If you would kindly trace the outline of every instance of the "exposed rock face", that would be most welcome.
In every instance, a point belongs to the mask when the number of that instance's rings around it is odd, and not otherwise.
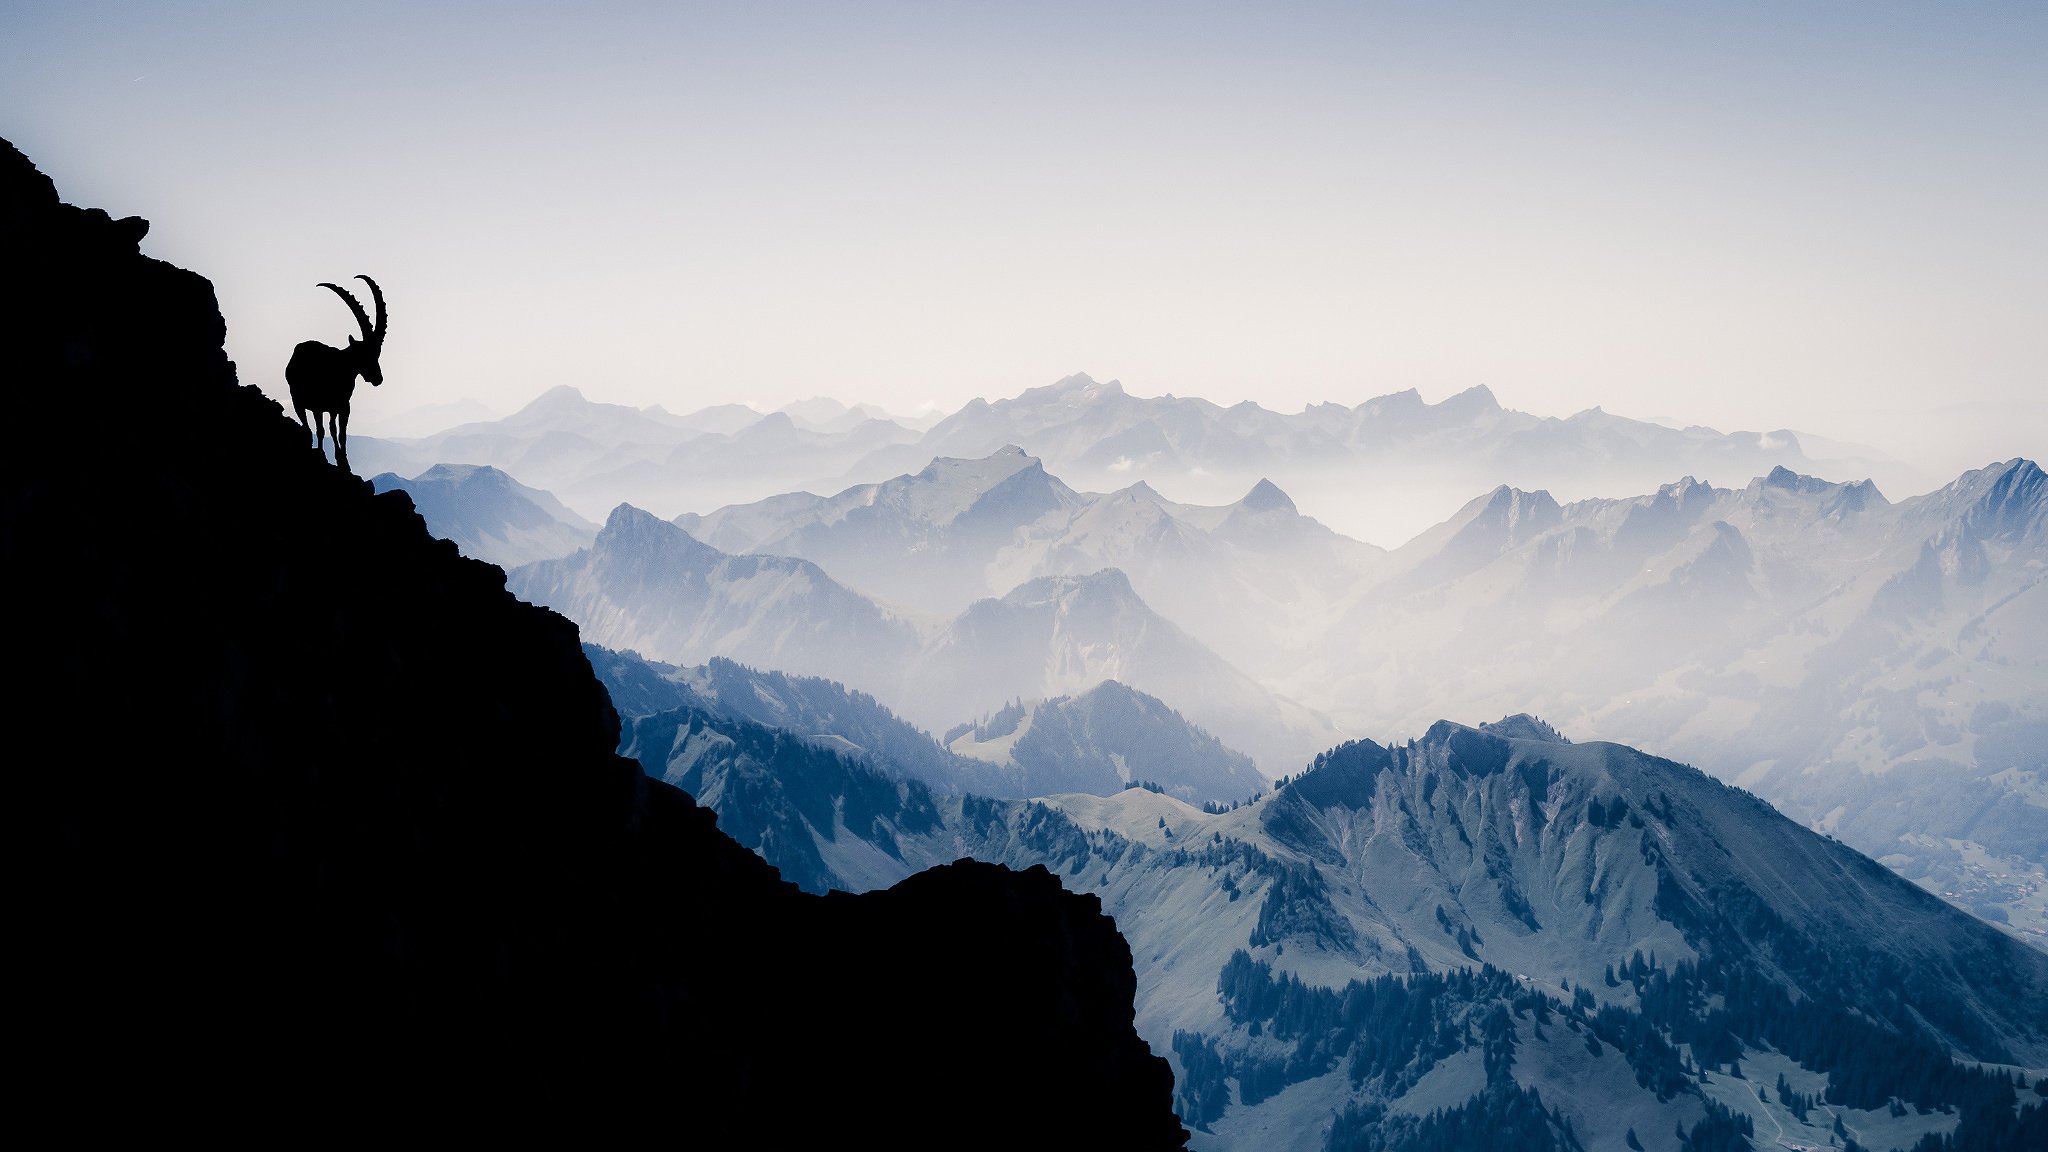
[[[15,1093],[30,1120],[99,1132],[205,1125],[216,1134],[298,1140],[317,1132],[643,1130],[711,1146],[826,1146],[858,1137],[896,1146],[1047,1146],[1083,1135],[1106,1146],[1181,1147],[1169,1068],[1134,1033],[1131,952],[1095,897],[1066,893],[1052,875],[963,861],[867,896],[807,897],[715,828],[713,814],[615,754],[620,724],[568,621],[507,594],[502,571],[431,537],[403,492],[381,494],[325,463],[275,401],[237,382],[210,284],[136,251],[147,224],[71,208],[13,147],[0,140],[0,253],[20,294],[6,317],[14,442],[0,460],[0,535],[13,598],[12,836],[24,862],[11,925],[21,998],[9,1031],[28,1068]],[[41,444],[89,429],[98,452],[93,468],[68,468]]]

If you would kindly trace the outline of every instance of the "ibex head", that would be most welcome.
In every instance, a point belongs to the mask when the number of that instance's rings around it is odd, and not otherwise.
[[[380,356],[386,329],[386,309],[381,290],[374,280],[365,275],[356,276],[368,284],[375,308],[374,324],[356,297],[345,289],[333,283],[322,282],[319,286],[331,289],[342,298],[356,318],[363,332],[362,338],[349,337],[347,351],[355,354],[359,363],[359,372],[363,379],[373,386],[382,384]]]

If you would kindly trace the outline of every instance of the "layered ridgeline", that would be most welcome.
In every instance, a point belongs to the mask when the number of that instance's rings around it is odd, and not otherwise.
[[[267,1141],[412,1132],[604,1143],[653,1130],[711,1146],[1041,1146],[1076,1139],[1178,1148],[1169,1066],[1134,1033],[1131,952],[1095,896],[1070,893],[1049,873],[962,861],[860,897],[806,895],[717,828],[711,813],[616,754],[620,724],[568,621],[507,594],[501,572],[432,537],[402,491],[382,494],[325,462],[276,402],[237,381],[209,283],[137,253],[148,224],[69,207],[17,151],[0,141],[0,249],[23,292],[6,315],[17,428],[89,432],[90,466],[52,435],[26,435],[0,462],[0,538],[18,602],[12,650],[29,658],[6,696],[19,878],[11,925],[21,1002],[13,1016],[16,1114],[30,1127],[116,1137],[188,1128]],[[388,284],[401,330],[404,293]]]
[[[1891,1149],[2034,1149],[2048,1136],[2048,957],[1703,773],[1614,744],[1572,744],[1527,716],[1473,728],[1442,722],[1406,745],[1344,744],[1254,804],[1208,813],[1149,790],[1017,802],[940,792],[777,730],[689,706],[632,720],[625,737],[648,771],[693,790],[737,837],[806,885],[865,889],[954,854],[1054,869],[1070,888],[1097,892],[1132,944],[1138,974],[1137,1027],[1157,1051],[1173,1053],[1179,1114],[1198,1130],[1192,1146],[1221,1149],[1714,1149],[1791,1146]]]
[[[871,696],[827,679],[756,670],[720,657],[696,667],[679,667],[587,644],[584,649],[628,726],[639,718],[683,708],[774,728],[891,776],[914,779],[941,793],[972,792],[985,797],[1020,799],[1073,791],[1107,796],[1137,784],[1197,805],[1222,807],[1248,800],[1265,790],[1268,782],[1247,756],[1228,747],[1156,698],[1109,680],[1075,696],[1016,701],[947,730],[942,740],[898,717]]]
[[[651,576],[599,597],[514,575],[520,592],[563,609],[607,642],[693,663],[717,654],[857,683],[934,730],[1018,698],[1076,693],[1111,677],[1155,695],[1255,758],[1270,776],[1292,771],[1341,734],[1418,730],[1442,715],[1538,710],[1569,731],[1673,754],[1750,789],[1986,916],[2048,941],[2048,655],[2037,639],[2048,632],[2048,485],[2034,462],[2019,459],[1972,472],[1936,492],[1892,504],[1870,482],[1832,483],[1778,469],[1738,489],[1681,479],[1642,497],[1559,503],[1544,492],[1499,487],[1390,554],[1344,538],[1299,513],[1278,486],[1263,482],[1229,506],[1178,505],[1140,483],[1105,495],[1077,492],[1011,446],[982,459],[937,459],[920,471],[825,498],[799,493],[677,520],[706,544],[704,566],[730,551],[773,567],[808,559],[841,594],[900,605],[896,636],[837,663],[779,651],[839,625],[765,610],[745,623],[722,618],[678,644],[671,634],[682,603]],[[753,613],[768,601],[754,580],[732,597]],[[802,568],[807,597],[822,578]]]
[[[1928,479],[1881,453],[1834,445],[1809,453],[1799,435],[1786,430],[1723,433],[1703,427],[1677,429],[1591,410],[1560,420],[1503,408],[1483,385],[1430,405],[1411,389],[1351,404],[1315,404],[1289,415],[1248,402],[1226,407],[1195,397],[1133,397],[1119,385],[1078,374],[1013,397],[972,401],[931,426],[824,402],[826,419],[797,407],[766,415],[726,405],[685,415],[593,402],[571,388],[555,388],[515,415],[418,437],[358,441],[357,456],[371,468],[412,475],[438,461],[490,464],[557,493],[586,516],[599,518],[621,501],[662,510],[705,509],[795,490],[831,493],[922,468],[934,458],[980,459],[1007,445],[1023,445],[1070,485],[1103,492],[1142,480],[1193,500],[1230,500],[1264,476],[1347,516],[1343,531],[1392,544],[1448,513],[1465,495],[1501,480],[1573,493],[1641,491],[1682,472],[1732,484],[1782,465],[1803,472],[1872,476],[1893,490],[1922,490]]]
[[[1119,569],[1041,577],[947,615],[890,605],[849,587],[811,560],[763,553],[727,553],[637,508],[620,506],[587,550],[511,570],[507,587],[530,602],[551,607],[577,622],[590,642],[672,664],[693,666],[719,656],[760,668],[830,679],[872,695],[918,726],[937,731],[1018,700],[1081,694],[1111,679],[1156,697],[1228,745],[1253,757],[1268,778],[1296,768],[1338,735],[1325,717],[1267,690],[1145,603]]]
[[[1202,506],[1169,501],[1143,481],[1103,494],[1078,492],[1047,471],[1039,459],[1010,444],[983,458],[937,458],[915,473],[847,489],[829,498],[799,492],[674,520],[694,536],[725,551],[790,556],[812,560],[840,580],[877,598],[936,614],[956,614],[977,600],[1004,596],[1033,580],[1118,570],[1146,603],[1253,678],[1284,676],[1320,622],[1333,616],[1383,561],[1384,551],[1341,535],[1299,512],[1285,493],[1263,478],[1230,505]]]
[[[821,425],[788,411],[765,415],[737,405],[721,405],[677,416],[657,406],[641,409],[587,400],[576,388],[564,386],[552,389],[510,417],[469,422],[414,438],[351,437],[356,464],[369,470],[411,476],[442,461],[493,466],[556,494],[589,518],[601,518],[616,504],[711,506],[819,484],[821,478],[840,476],[879,448],[917,441],[920,433],[883,415],[856,411]]]

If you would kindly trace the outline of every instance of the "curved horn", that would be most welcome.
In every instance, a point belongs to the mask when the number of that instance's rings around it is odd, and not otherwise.
[[[328,288],[338,294],[348,306],[362,328],[366,342],[375,342],[382,337],[373,327],[360,302],[345,289],[333,283],[321,282],[318,286]]]
[[[377,283],[367,276],[358,274],[356,278],[364,281],[369,287],[373,299],[375,316],[374,334],[369,339],[371,343],[382,345],[388,323],[384,298]]]

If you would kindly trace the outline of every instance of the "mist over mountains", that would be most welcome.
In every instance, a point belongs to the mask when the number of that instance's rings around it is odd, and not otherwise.
[[[1077,374],[1013,397],[972,401],[931,425],[826,400],[818,413],[796,406],[765,415],[727,404],[683,415],[594,402],[569,385],[552,389],[514,415],[408,438],[360,438],[356,456],[370,470],[412,475],[442,461],[493,465],[551,492],[592,521],[623,501],[669,516],[752,502],[793,490],[833,493],[921,469],[934,458],[982,459],[1009,445],[1022,445],[1054,474],[1077,488],[1111,492],[1141,480],[1183,502],[1221,505],[1269,477],[1325,522],[1358,539],[1394,547],[1448,514],[1473,493],[1502,482],[1576,497],[1651,490],[1683,473],[1731,486],[1781,465],[1806,474],[1871,477],[1890,492],[1921,492],[1939,481],[1879,451],[1822,439],[1810,455],[1792,430],[1722,432],[1697,425],[1680,429],[1590,410],[1562,419],[1503,409],[1483,385],[1430,405],[1411,389],[1352,404],[1323,403],[1286,415],[1246,402],[1226,408],[1195,397],[1131,396],[1119,383]]]
[[[1100,494],[1071,486],[1021,445],[1005,444],[982,458],[933,458],[916,471],[822,496],[800,491],[675,519],[709,550],[669,541],[719,578],[663,591],[674,564],[626,562],[617,531],[585,555],[514,570],[514,587],[579,619],[593,641],[688,665],[714,656],[847,682],[934,732],[1020,699],[1071,695],[1111,679],[1156,696],[1278,777],[1340,738],[1416,730],[1443,716],[1534,711],[1569,732],[1657,750],[1741,784],[1971,908],[2048,941],[2048,658],[2042,584],[2048,565],[2042,470],[2023,458],[1975,470],[1933,491],[1893,503],[1871,480],[1832,481],[1776,466],[1733,488],[1682,476],[1640,495],[1559,502],[1548,493],[1498,485],[1392,551],[1353,540],[1302,514],[1282,487],[1262,477],[1227,504],[1169,501],[1143,480]],[[661,534],[660,521],[636,511],[640,535]],[[604,572],[640,573],[599,592]]]

